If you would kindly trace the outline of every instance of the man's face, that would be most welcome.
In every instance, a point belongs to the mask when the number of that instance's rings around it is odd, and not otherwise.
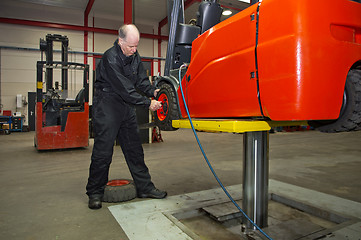
[[[134,36],[130,35],[123,39],[119,38],[119,44],[122,50],[124,55],[128,57],[129,56],[133,55],[136,51],[138,46],[139,41],[139,37],[138,36]]]

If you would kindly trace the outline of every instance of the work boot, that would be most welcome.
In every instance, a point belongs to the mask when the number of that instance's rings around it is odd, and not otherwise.
[[[147,198],[162,199],[166,197],[167,196],[167,192],[165,191],[160,190],[156,188],[155,188],[150,191],[145,193],[138,193],[138,197],[141,198]]]
[[[100,209],[102,206],[102,201],[100,196],[93,196],[95,197],[89,196],[89,200],[88,207],[91,209],[95,209],[93,210]]]

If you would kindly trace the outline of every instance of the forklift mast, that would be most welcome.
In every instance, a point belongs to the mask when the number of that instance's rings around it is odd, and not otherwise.
[[[69,41],[67,36],[64,36],[56,34],[47,34],[46,36],[46,40],[42,39],[40,39],[40,50],[43,52],[41,53],[45,52],[46,58],[46,63],[48,64],[52,62],[53,62],[53,42],[56,41],[61,42],[61,60],[65,65],[68,61],[68,45]],[[46,92],[53,88],[53,69],[51,68],[46,68]],[[62,81],[61,85],[63,91],[68,89],[68,70],[69,69],[66,68],[62,69]]]
[[[179,68],[184,63],[190,63],[192,43],[198,36],[206,31],[220,22],[221,15],[223,10],[220,5],[218,0],[204,0],[200,3],[196,17],[196,23],[185,24],[184,7],[184,0],[167,0],[168,14],[169,36],[167,49],[164,76],[170,76],[170,71]],[[256,4],[260,0],[251,0],[250,5]]]
[[[200,3],[197,15],[197,20],[195,24],[186,24],[184,14],[184,0],[168,0],[168,14],[169,36],[166,59],[164,76],[169,76],[171,70],[179,68],[183,63],[189,63],[191,59],[191,49],[193,40],[197,38],[201,34],[220,22],[220,18],[222,13],[222,9],[218,0],[204,0]]]

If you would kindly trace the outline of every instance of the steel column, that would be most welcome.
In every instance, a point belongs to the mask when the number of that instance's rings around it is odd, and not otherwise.
[[[0,112],[2,115],[2,102],[1,95],[2,97],[1,91],[1,87],[2,83],[1,78],[2,74],[1,69],[2,65],[1,67],[1,57],[2,59],[1,51],[1,47],[0,49]]]
[[[52,61],[53,63],[53,42],[47,35],[46,40],[47,46],[46,57],[46,61],[49,65]],[[46,71],[46,92],[52,88],[53,88],[53,69],[49,68],[47,68]]]
[[[158,39],[158,56],[160,59],[161,55],[161,46],[162,40],[160,39]],[[157,76],[161,71],[161,63],[162,62],[158,61],[158,71]],[[159,22],[158,29],[158,36],[161,36],[161,25]]]
[[[133,0],[124,0],[124,24],[129,24],[133,23]]]
[[[248,120],[243,120],[221,119],[217,120],[209,119],[197,119],[193,120],[194,129],[201,131],[223,132],[238,133],[244,133],[243,138],[243,186],[242,193],[243,197],[242,208],[252,221],[256,223],[261,228],[267,227],[268,223],[268,192],[269,170],[269,131],[271,127],[288,126],[294,126],[307,125],[307,121],[270,121]],[[172,126],[175,128],[192,128],[188,119],[172,120]],[[247,231],[252,231],[256,229],[244,216],[243,223]]]
[[[267,227],[268,223],[268,191],[269,169],[269,131],[256,131],[254,132],[245,132],[243,141],[244,141],[243,184],[243,198],[242,207],[244,211],[250,218],[254,222],[261,228]],[[243,222],[247,230],[256,230],[256,228],[247,220],[245,218]]]
[[[88,22],[89,14],[91,10],[95,0],[89,0],[86,8],[84,12],[84,27],[87,28],[88,26]],[[88,50],[88,31],[84,31],[84,52],[87,52]],[[87,59],[88,55],[86,54],[84,54],[84,64],[87,64]],[[94,25],[93,26],[94,28]]]
[[[62,40],[62,62],[65,64],[69,63],[68,62],[68,39],[64,40]],[[62,69],[62,90],[68,90],[68,69]]]

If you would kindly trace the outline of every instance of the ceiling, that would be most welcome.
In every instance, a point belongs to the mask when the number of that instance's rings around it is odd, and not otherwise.
[[[138,18],[144,21],[155,22],[159,22],[167,16],[167,0],[133,0],[134,8],[134,17],[133,17],[136,23]],[[123,16],[124,0],[95,0],[90,13],[91,16],[114,16],[118,18]],[[85,11],[87,5],[90,0],[13,0],[16,1],[25,2],[29,3],[59,7],[64,8],[68,8],[78,10]],[[228,8],[232,11],[232,15],[238,12],[237,10],[241,10],[249,6],[249,4],[238,0],[220,0],[219,2],[224,9]],[[188,21],[192,18],[194,18],[199,6],[199,1],[194,3],[185,10],[186,21]],[[222,16],[222,20],[228,17]]]

